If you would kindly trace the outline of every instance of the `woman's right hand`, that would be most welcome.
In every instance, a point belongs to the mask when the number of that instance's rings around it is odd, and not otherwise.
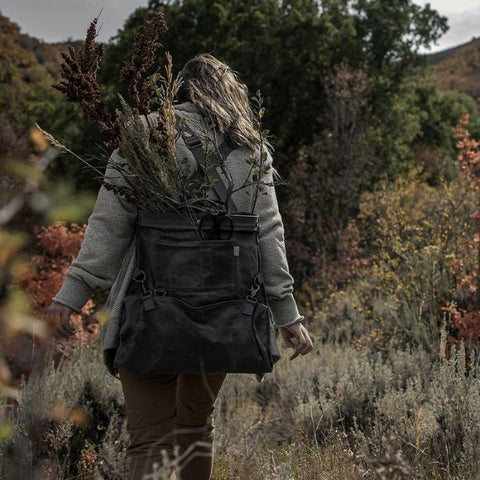
[[[279,327],[280,334],[282,337],[284,346],[294,348],[295,352],[288,358],[292,360],[300,354],[305,355],[313,349],[313,343],[309,335],[307,330],[299,320],[290,326]]]
[[[57,335],[64,337],[72,336],[75,332],[75,330],[70,323],[69,319],[73,309],[66,305],[59,303],[53,300],[46,312],[46,320],[56,331]]]

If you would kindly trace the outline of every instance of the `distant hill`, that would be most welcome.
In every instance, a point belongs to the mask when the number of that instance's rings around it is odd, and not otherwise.
[[[62,62],[61,53],[67,49],[68,44],[64,42],[58,43],[46,43],[28,35],[21,33],[20,27],[9,19],[0,13],[0,66],[4,67],[15,67],[21,69],[36,67],[40,67],[55,78],[59,78],[60,64]]]
[[[474,38],[467,42],[448,48],[444,50],[427,55],[427,61],[429,65],[435,65],[446,59],[461,50],[469,46],[471,44],[480,41],[480,38]]]
[[[0,15],[0,158],[16,156],[22,158],[26,157],[32,148],[28,140],[27,133],[32,124],[31,115],[40,110],[42,101],[51,97],[51,85],[58,76],[59,69],[60,47],[51,46],[27,35],[21,33],[19,26],[4,16]]]
[[[435,53],[427,56],[427,61],[434,73],[438,85],[441,90],[454,90],[468,94],[472,97],[480,104],[480,38],[476,38],[469,42],[437,53]]]
[[[76,127],[72,120],[79,118],[74,113],[74,106],[66,103],[61,93],[52,88],[52,84],[57,83],[60,77],[62,59],[61,52],[67,49],[68,43],[46,43],[23,33],[18,25],[0,14],[0,161],[4,158],[26,158],[32,150],[32,145],[29,139],[29,132],[35,121],[47,126],[49,130],[56,134],[62,134],[68,139],[78,135],[71,130]]]

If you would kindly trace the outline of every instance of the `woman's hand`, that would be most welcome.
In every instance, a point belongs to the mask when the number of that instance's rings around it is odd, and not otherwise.
[[[313,349],[313,343],[309,335],[307,330],[300,321],[299,321],[291,325],[283,327],[279,327],[280,334],[283,340],[284,346],[294,348],[295,352],[288,358],[292,360],[300,354],[305,355]]]
[[[73,309],[63,304],[53,301],[48,308],[46,314],[46,319],[49,324],[56,330],[57,335],[62,337],[66,337],[70,336],[74,334],[76,330],[72,326],[69,321],[71,313],[73,312]]]

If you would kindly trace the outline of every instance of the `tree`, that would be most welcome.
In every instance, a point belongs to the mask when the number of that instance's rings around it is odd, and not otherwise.
[[[169,28],[164,41],[165,48],[172,53],[176,70],[180,68],[189,58],[198,53],[208,51],[231,65],[240,75],[252,92],[260,88],[269,108],[264,122],[276,136],[277,156],[282,173],[287,173],[291,156],[296,155],[299,146],[311,144],[315,133],[322,132],[326,93],[322,87],[324,79],[339,62],[355,69],[363,69],[375,80],[369,93],[373,120],[384,129],[387,137],[398,136],[404,129],[385,121],[391,112],[391,106],[402,92],[403,81],[422,66],[423,58],[418,53],[419,47],[427,47],[447,30],[446,18],[441,16],[429,6],[421,7],[408,0],[258,0],[254,2],[239,0],[150,0],[147,7],[138,8],[128,19],[107,50],[103,79],[115,83],[121,63],[128,55],[134,33],[150,11],[157,8],[164,10]],[[400,150],[395,154],[401,158],[404,153]],[[377,139],[381,143],[383,136],[381,131]],[[410,135],[403,143],[411,141]]]
[[[20,33],[20,28],[7,18],[0,15],[0,104],[2,133],[0,133],[0,161],[4,162],[6,158],[25,159],[35,149],[27,136],[35,121],[60,138],[74,150],[79,151],[92,146],[92,135],[80,114],[80,110],[70,103],[63,101],[61,95],[50,86],[55,81],[53,65],[58,65],[59,46],[44,44],[33,38]],[[56,161],[52,169],[55,174],[74,179],[80,184],[85,183],[86,176],[81,174],[80,168],[67,159],[61,158]],[[92,178],[89,171],[88,179]]]

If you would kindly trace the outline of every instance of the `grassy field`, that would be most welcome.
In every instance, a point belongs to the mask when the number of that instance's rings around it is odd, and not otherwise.
[[[476,479],[480,470],[479,450],[480,388],[476,363],[467,357],[462,349],[445,356],[445,345],[439,344],[436,359],[422,349],[394,350],[383,352],[336,343],[316,341],[314,350],[308,355],[289,362],[287,349],[281,348],[283,358],[261,384],[250,375],[228,375],[218,399],[215,414],[216,436],[214,480],[272,479],[293,480],[383,478]],[[23,390],[16,431],[9,449],[3,449],[2,473],[8,478],[54,479],[59,478],[125,478],[127,437],[120,383],[106,372],[101,361],[98,340],[76,350],[73,358],[31,380]]]
[[[228,375],[215,407],[216,434],[214,480],[419,479],[476,480],[480,471],[480,385],[478,359],[478,319],[468,306],[475,296],[476,242],[470,215],[477,201],[462,178],[432,187],[412,175],[363,196],[357,222],[362,238],[355,249],[356,255],[341,267],[352,270],[343,285],[322,291],[307,285],[296,293],[315,347],[308,355],[288,361],[289,352],[278,342],[283,357],[261,384],[251,375]],[[14,408],[4,400],[0,475],[11,480],[95,479],[116,480],[125,478],[127,463],[125,452],[128,441],[121,383],[109,374],[103,363],[98,335],[92,335],[88,341],[81,341],[56,365],[52,362],[39,374],[33,372],[19,391],[19,406]]]

